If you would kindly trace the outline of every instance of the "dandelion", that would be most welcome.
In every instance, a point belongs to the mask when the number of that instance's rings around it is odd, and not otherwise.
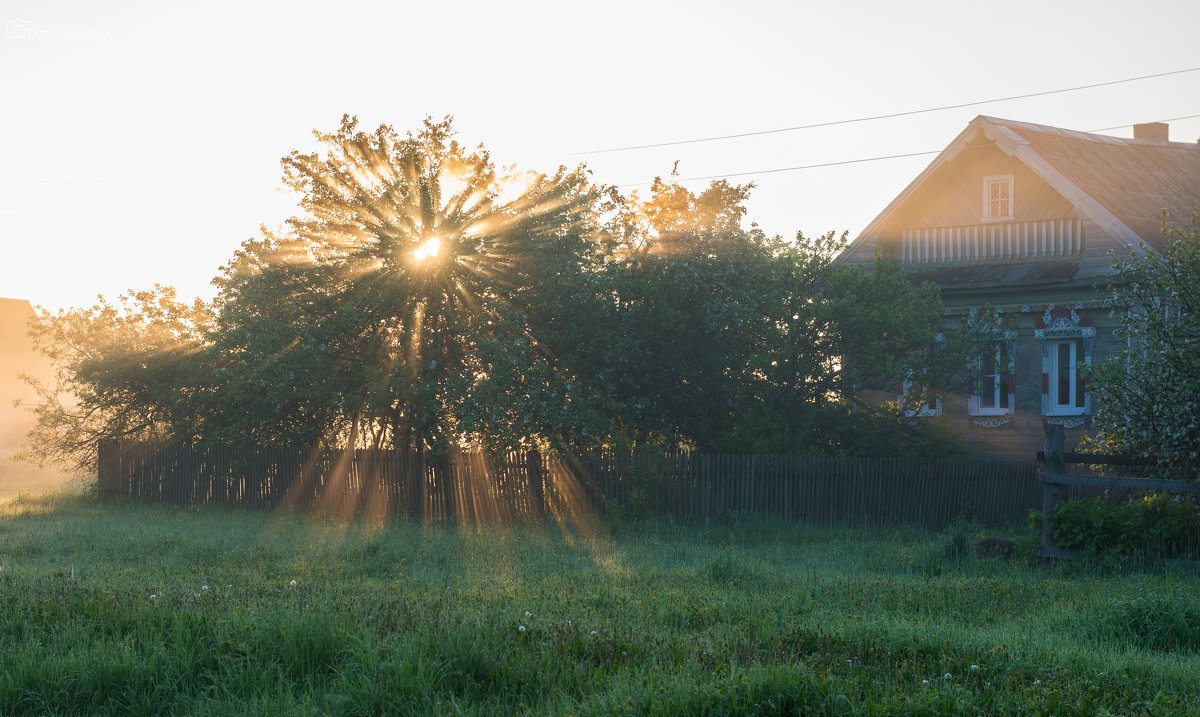
[[[520,632],[524,632],[526,631],[526,627],[523,625],[519,625],[518,627],[518,631]]]
[[[527,610],[524,614],[525,619],[526,618],[530,618],[532,617],[532,613],[528,611]]]
[[[928,686],[930,683],[928,679],[923,679],[920,683],[924,686]]]
[[[206,585],[202,585],[202,591],[207,591],[209,588],[210,587]]]
[[[598,636],[598,632],[596,630],[592,630],[590,634],[592,637],[596,637]]]
[[[157,595],[155,594],[151,594],[149,598],[152,602],[153,601],[157,599]]]
[[[943,678],[944,680],[948,680],[952,679],[952,674],[950,673],[945,673]]]
[[[972,664],[969,669],[972,671],[978,671],[979,667],[977,664]]]
[[[290,586],[294,587],[297,585],[297,581],[294,579],[293,578],[290,582]]]

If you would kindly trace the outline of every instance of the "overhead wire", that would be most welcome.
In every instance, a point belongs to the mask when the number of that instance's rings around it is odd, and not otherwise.
[[[780,133],[916,115],[948,110],[1077,91],[1199,71],[1200,67],[1189,68],[1122,79],[1010,96],[885,114],[852,118],[770,129],[698,138],[592,150],[572,153],[565,156],[579,156],[627,151],[716,141]]]
[[[944,150],[931,150],[925,151],[854,159],[770,169],[726,173],[703,176],[673,178],[674,182],[700,181],[766,174],[845,165],[938,154]],[[1200,118],[1200,113],[1186,116],[1157,120],[1159,122],[1169,122]],[[1126,124],[1110,127],[1086,130],[1090,133],[1126,128],[1134,125]],[[645,181],[614,185],[619,188],[651,185],[653,181]]]
[[[990,99],[883,114],[771,129],[707,137],[619,147],[571,153],[564,156],[579,156],[683,145],[765,135],[909,116],[1083,90],[1199,71],[1200,66],[1096,83]],[[677,182],[696,181],[777,173],[931,155],[942,150],[925,151],[758,170],[743,171],[673,179]],[[0,184],[36,185],[41,184],[107,184],[208,183],[223,180],[203,178],[161,178],[157,179],[40,179],[36,180],[0,179]],[[155,210],[25,208],[21,207],[0,207],[0,211],[149,211]],[[1089,132],[1107,131],[1132,126],[1128,124],[1089,130]],[[1200,115],[1189,115],[1159,121],[1166,122],[1193,119]],[[621,187],[649,185],[650,181],[615,185]],[[156,211],[176,211],[168,208]]]

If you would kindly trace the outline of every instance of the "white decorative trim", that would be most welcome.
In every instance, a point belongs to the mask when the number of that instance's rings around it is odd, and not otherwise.
[[[1012,418],[1011,414],[987,416],[973,416],[970,418],[971,422],[978,426],[986,428],[997,428],[1005,426],[1009,424]]]
[[[1084,416],[1049,416],[1045,418],[1046,424],[1056,425],[1060,425],[1066,428],[1079,428],[1086,425],[1087,418]]]
[[[993,307],[997,312],[1006,313],[1041,313],[1048,308],[1053,308],[1055,304],[1027,304],[1019,306],[1015,305],[1005,307]],[[1073,305],[1074,310],[1101,310],[1117,308],[1119,306],[1110,299],[1093,299],[1074,303]],[[977,314],[981,307],[977,306],[956,306],[943,308],[942,313],[943,317],[962,316],[972,317]]]
[[[902,264],[938,264],[955,262],[1008,261],[1021,258],[1079,256],[1083,245],[1084,225],[1080,219],[1072,217],[1018,222],[1006,217],[969,225],[903,228],[898,245],[899,255],[895,260]]]

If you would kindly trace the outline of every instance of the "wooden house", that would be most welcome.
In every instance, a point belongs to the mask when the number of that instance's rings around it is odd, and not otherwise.
[[[1094,406],[1078,366],[1102,360],[1116,345],[1117,307],[1112,306],[1108,285],[1113,274],[1112,261],[1163,243],[1162,218],[1186,224],[1200,199],[1200,144],[1169,141],[1167,124],[1136,125],[1132,140],[982,116],[976,118],[847,248],[841,259],[852,263],[879,259],[901,265],[914,283],[930,282],[940,286],[948,324],[993,308],[995,352],[971,371],[976,375],[963,392],[929,408],[927,412],[946,416],[973,446],[990,451],[1028,456],[1041,447],[1045,423],[1063,424],[1070,445],[1089,427]]]

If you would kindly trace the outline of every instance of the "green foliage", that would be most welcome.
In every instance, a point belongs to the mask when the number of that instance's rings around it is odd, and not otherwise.
[[[1194,476],[1200,463],[1200,228],[1194,215],[1189,226],[1164,226],[1165,247],[1162,251],[1146,248],[1143,256],[1135,254],[1113,265],[1117,273],[1113,299],[1116,306],[1123,307],[1122,326],[1116,336],[1128,345],[1094,368],[1093,394],[1099,403],[1095,420],[1109,443],[1117,445],[1124,451],[1159,462],[1187,476]]]
[[[336,133],[317,133],[323,153],[293,153],[283,160],[286,184],[301,195],[303,214],[289,221],[287,234],[248,241],[219,278],[218,321],[210,340],[222,375],[210,421],[214,438],[244,442],[342,442],[435,450],[463,440],[501,449],[588,432],[587,389],[552,357],[541,340],[546,287],[580,273],[594,258],[592,214],[603,202],[582,169],[550,175],[498,173],[485,151],[470,152],[454,141],[449,121],[427,121],[419,132],[403,138],[385,125],[370,133],[359,130],[355,119],[345,118]],[[438,252],[426,255],[417,250],[436,241]]]
[[[61,366],[59,390],[80,397],[78,405],[47,400],[39,436],[47,454],[91,460],[101,439],[161,439],[249,444],[355,445],[443,452],[462,444],[499,451],[535,446],[575,449],[649,446],[731,452],[937,456],[962,450],[943,427],[916,416],[909,402],[865,402],[868,390],[895,397],[905,376],[915,378],[909,400],[926,400],[963,366],[955,350],[937,350],[941,303],[933,286],[914,287],[890,264],[854,266],[834,261],[846,240],[832,233],[786,241],[742,224],[751,187],[719,181],[696,193],[658,178],[645,199],[592,185],[584,167],[548,175],[500,172],[483,149],[471,151],[456,143],[450,120],[427,121],[405,137],[386,125],[367,132],[346,116],[334,132],[315,132],[319,150],[283,158],[284,184],[300,196],[300,211],[284,228],[245,242],[214,282],[221,290],[213,306],[183,307],[168,290],[135,295],[119,310],[107,305],[46,318],[43,344]]]
[[[79,470],[93,469],[99,442],[106,439],[192,441],[198,434],[197,409],[205,400],[205,387],[209,374],[203,355],[205,334],[215,320],[211,307],[198,300],[190,304],[178,301],[174,289],[157,286],[152,290],[123,294],[115,305],[101,298],[96,305],[44,315],[31,332],[36,347],[55,364],[55,377],[45,383],[27,376],[40,399],[34,409],[39,421],[28,439],[42,459],[58,462]]]
[[[1056,507],[1054,518],[1054,538],[1058,546],[1103,555],[1143,555],[1155,557],[1200,557],[1200,511],[1193,497],[1179,497],[1164,492],[1127,502],[1112,504],[1100,498],[1063,502]]]

